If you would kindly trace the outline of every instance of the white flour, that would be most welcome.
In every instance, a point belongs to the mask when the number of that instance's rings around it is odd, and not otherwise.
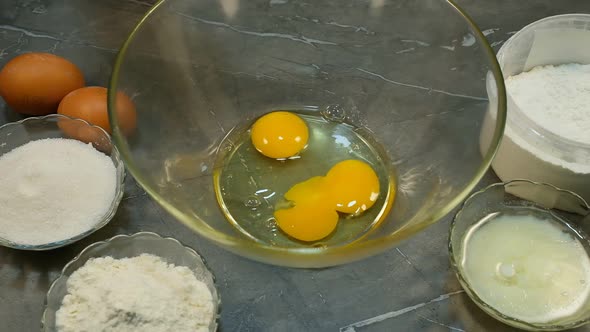
[[[134,331],[149,332],[162,332],[166,331],[183,332],[208,331],[214,317],[212,296],[206,285],[197,279],[190,269],[166,263],[156,256],[145,254],[136,257],[119,259],[105,257],[92,259],[70,276],[67,282],[67,294],[63,300],[62,305],[56,314],[56,325],[59,332],[130,332]]]
[[[556,66],[546,66],[536,67],[529,71],[510,77],[506,79],[506,89],[521,110],[542,127],[562,137],[582,143],[590,144],[590,65],[571,64]]]
[[[0,157],[0,223],[0,237],[19,244],[38,245],[64,240],[89,230],[97,224],[108,211],[115,196],[116,184],[116,170],[110,158],[96,150],[90,145],[71,139],[44,139],[30,142],[14,149]]]
[[[503,140],[492,165],[494,170],[503,182],[521,178],[552,184],[561,188],[574,191],[590,202],[590,159],[587,155],[569,155],[560,148],[529,137],[525,138],[514,126],[514,111],[515,107],[546,130],[564,138],[586,144],[590,144],[590,65],[566,64],[567,65],[537,67],[530,71],[505,79],[508,96],[508,118]],[[487,113],[483,127],[481,145],[483,152],[489,146],[495,125],[495,115],[493,111]],[[527,127],[526,123],[520,121],[517,125]]]

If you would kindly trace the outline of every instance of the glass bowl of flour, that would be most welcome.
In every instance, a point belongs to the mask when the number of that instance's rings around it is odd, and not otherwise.
[[[72,331],[173,331],[180,332],[187,331],[196,332],[215,331],[217,327],[217,319],[220,301],[215,285],[214,277],[199,254],[195,251],[172,238],[164,238],[157,234],[149,232],[140,232],[132,235],[118,235],[110,239],[92,244],[86,248],[63,268],[61,275],[53,282],[47,294],[41,323],[43,331],[67,332]]]
[[[0,174],[10,174],[0,178],[0,245],[23,250],[47,250],[68,245],[85,237],[106,225],[114,216],[123,195],[125,168],[116,147],[112,144],[109,134],[102,129],[79,119],[54,114],[42,117],[32,117],[16,122],[6,124],[0,127]]]
[[[586,201],[590,201],[590,114],[587,109],[590,102],[590,14],[568,14],[544,18],[525,27],[510,38],[498,52],[497,57],[504,75],[507,95],[508,116],[503,140],[492,164],[494,170],[501,180],[526,179],[548,183],[575,192],[583,197]],[[495,112],[488,112],[484,119],[484,125],[480,141],[483,147],[487,147],[490,141],[495,122]],[[497,103],[491,77],[488,86],[491,106]]]

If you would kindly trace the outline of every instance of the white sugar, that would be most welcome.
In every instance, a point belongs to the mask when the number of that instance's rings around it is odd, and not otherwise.
[[[39,245],[68,239],[89,230],[99,223],[108,211],[115,197],[116,185],[116,169],[110,158],[96,150],[89,144],[70,139],[44,139],[30,142],[11,151],[0,157],[0,237],[19,244],[32,245]]]

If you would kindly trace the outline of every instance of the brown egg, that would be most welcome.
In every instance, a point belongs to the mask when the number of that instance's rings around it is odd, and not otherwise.
[[[63,98],[58,107],[58,113],[64,115],[74,118],[79,118],[87,121],[102,128],[110,134],[113,133],[109,122],[107,108],[107,89],[103,87],[94,86],[81,88],[71,92]],[[123,135],[129,135],[135,130],[136,124],[136,111],[133,103],[128,96],[121,92],[117,92],[116,103],[117,119]]]
[[[85,85],[83,74],[77,66],[64,58],[48,53],[25,53],[10,60],[0,71],[0,94],[8,105],[16,112],[29,115],[44,115],[56,112],[58,105],[63,97],[72,91]]]
[[[107,154],[111,154],[112,146],[107,134],[101,129],[82,121],[79,119],[72,119],[63,117],[65,118],[59,118],[57,125],[69,138],[76,139],[85,143],[90,143],[98,150]]]

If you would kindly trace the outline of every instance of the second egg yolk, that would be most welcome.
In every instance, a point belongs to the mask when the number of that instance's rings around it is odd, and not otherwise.
[[[337,211],[349,214],[357,214],[362,212],[373,206],[379,195],[380,186],[378,177],[373,169],[365,162],[358,160],[345,160],[332,167],[326,176],[326,185],[330,191],[330,196],[335,205]]]
[[[276,159],[288,158],[296,155],[306,147],[309,135],[308,128],[304,120],[298,116],[292,113],[284,111],[275,111],[267,114],[259,118],[253,125],[251,129],[251,140],[256,150],[265,156]]]
[[[373,206],[379,194],[379,180],[371,166],[361,160],[345,160],[333,166],[325,177],[317,176],[296,184],[283,196],[294,205],[289,208],[276,210],[274,214],[279,228],[290,236],[302,241],[317,241],[331,234],[337,226],[339,212],[350,214],[356,214],[361,213]]]

